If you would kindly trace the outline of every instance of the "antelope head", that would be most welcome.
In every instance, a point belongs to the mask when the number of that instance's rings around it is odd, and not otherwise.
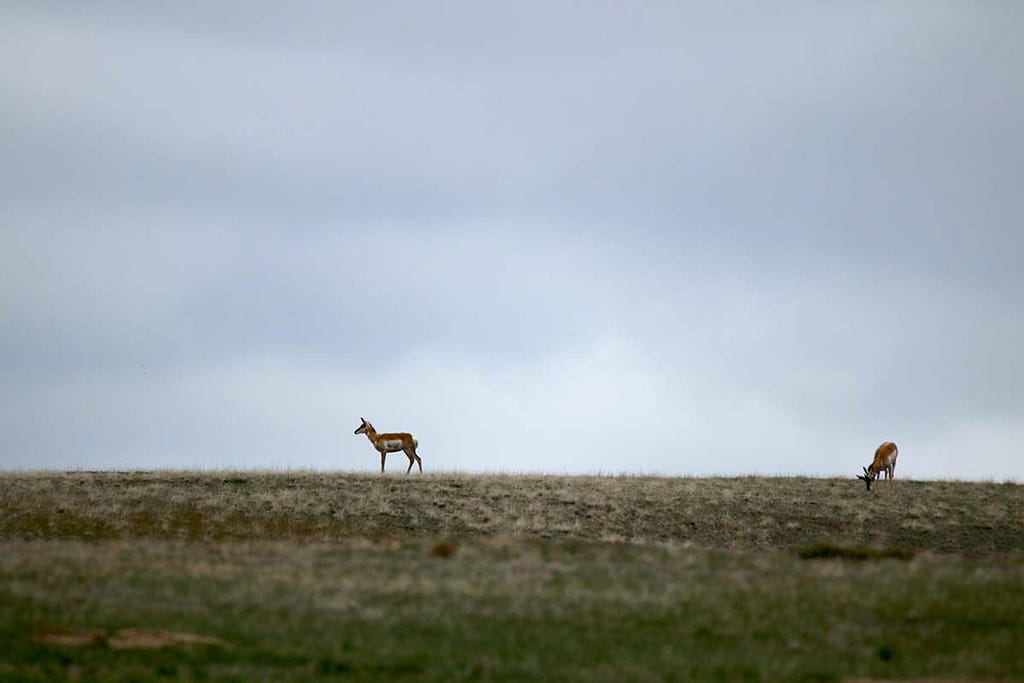
[[[858,475],[857,478],[865,482],[867,491],[871,491],[871,485],[875,477],[876,476],[871,474],[867,467],[863,467],[864,475]]]
[[[366,433],[368,429],[372,429],[372,425],[363,418],[359,418],[361,419],[361,424],[353,433],[357,435]]]

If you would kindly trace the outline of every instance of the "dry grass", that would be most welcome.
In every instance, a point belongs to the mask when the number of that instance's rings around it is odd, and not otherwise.
[[[156,472],[148,473],[0,473],[0,538],[111,538],[142,537],[209,540],[262,538],[328,541],[346,538],[520,536],[635,542],[675,542],[725,550],[795,548],[825,540],[838,544],[902,548],[906,550],[979,555],[1024,551],[1024,487],[1015,484],[901,481],[868,494],[854,479],[585,477],[435,474],[424,476],[296,473],[214,472]]]

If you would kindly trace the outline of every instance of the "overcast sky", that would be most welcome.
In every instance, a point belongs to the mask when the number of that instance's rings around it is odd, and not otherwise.
[[[376,470],[380,461],[365,438],[352,433],[364,416],[381,431],[413,431],[426,470],[711,474],[856,475],[885,439],[900,445],[897,478],[1024,479],[1024,39],[1024,4],[1012,2],[561,3],[557,2],[7,2],[0,3],[0,431],[2,468],[289,468]],[[401,452],[388,458],[395,472],[407,466]]]

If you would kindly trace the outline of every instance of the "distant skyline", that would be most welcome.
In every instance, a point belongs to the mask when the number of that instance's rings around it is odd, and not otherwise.
[[[299,468],[375,471],[380,460],[355,429],[363,416],[382,431],[412,431],[426,470],[664,474],[856,475],[884,440],[900,444],[897,478],[1024,479],[1024,306],[1023,79],[1024,6],[1014,3],[661,3],[581,8],[567,3],[72,3],[8,2],[0,7],[1,199],[0,469]],[[388,469],[405,470],[400,453]]]

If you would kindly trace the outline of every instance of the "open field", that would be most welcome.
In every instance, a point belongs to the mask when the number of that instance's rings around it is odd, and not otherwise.
[[[900,481],[867,494],[856,480],[785,478],[702,479],[431,474],[424,476],[231,472],[149,472],[145,473],[0,473],[0,680],[376,680],[795,680],[892,679],[1024,680],[1024,487],[1013,484]]]

